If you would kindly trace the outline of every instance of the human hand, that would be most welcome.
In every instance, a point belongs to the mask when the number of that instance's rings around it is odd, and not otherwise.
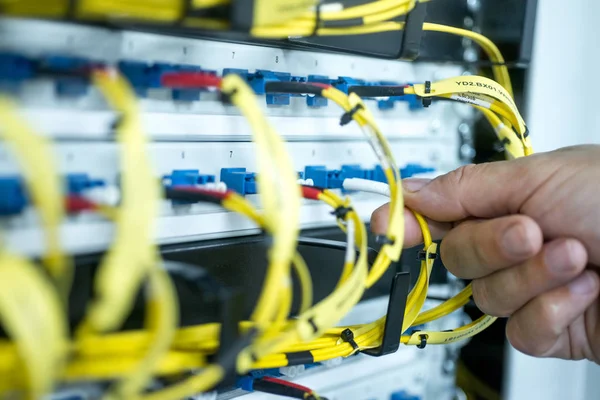
[[[472,279],[474,301],[482,311],[493,316],[508,317],[507,338],[516,349],[533,356],[572,359],[588,359],[600,363],[600,280],[597,272],[600,265],[600,146],[581,146],[504,162],[466,166],[433,180],[408,179],[403,182],[406,206],[428,218],[433,237],[441,240],[441,257],[447,269],[459,278]],[[406,247],[413,247],[422,242],[422,236],[413,214],[406,211]],[[389,209],[387,204],[374,212],[371,222],[372,231],[385,234]]]

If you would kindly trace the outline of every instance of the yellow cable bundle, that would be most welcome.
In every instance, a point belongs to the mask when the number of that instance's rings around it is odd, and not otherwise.
[[[13,16],[30,16],[46,18],[59,18],[65,16],[68,12],[70,4],[70,0],[46,0],[42,1],[32,0],[0,0],[0,9],[2,13]]]
[[[277,291],[282,282],[289,277],[291,260],[294,256],[299,229],[299,218],[301,202],[300,189],[297,183],[297,176],[287,152],[284,143],[264,117],[256,101],[255,94],[238,75],[228,75],[222,79],[221,90],[226,94],[230,94],[232,103],[237,106],[248,121],[252,128],[254,141],[257,149],[258,177],[258,183],[261,202],[264,208],[264,219],[268,230],[273,236],[273,245],[269,253],[270,266],[264,283],[264,287],[252,317],[257,323],[260,329],[264,329],[275,317],[277,308],[277,302],[272,300],[278,297]]]
[[[84,18],[144,20],[156,21],[164,23],[178,21],[182,16],[184,8],[184,0],[81,0],[77,0],[76,14]]]
[[[51,392],[64,367],[67,356],[68,328],[61,301],[54,287],[37,267],[25,259],[0,250],[0,321],[13,341],[22,369],[11,370],[1,376],[0,381],[10,381],[11,374],[16,380],[17,388],[25,391],[28,399],[38,399]],[[11,354],[10,347],[0,346],[0,358],[16,360]],[[16,387],[4,388],[0,384],[0,389],[9,390]]]
[[[42,224],[45,236],[46,248],[43,258],[43,263],[54,280],[65,303],[68,295],[72,279],[72,263],[70,258],[64,254],[61,248],[59,227],[65,215],[63,189],[64,185],[58,172],[58,167],[51,149],[50,141],[34,132],[17,114],[16,109],[10,100],[0,97],[0,137],[15,154],[25,177],[28,191],[36,208]]]
[[[122,114],[117,127],[117,138],[122,146],[123,172],[121,176],[122,202],[115,214],[117,229],[115,241],[104,258],[95,279],[96,292],[100,297],[94,300],[80,329],[80,335],[86,336],[117,329],[131,310],[137,292],[145,280],[149,278],[148,312],[147,321],[155,332],[155,336],[139,366],[113,389],[109,396],[131,397],[144,388],[154,371],[155,365],[169,349],[177,324],[177,302],[170,280],[164,271],[159,270],[159,262],[153,240],[160,196],[159,183],[155,178],[145,149],[146,139],[142,131],[136,99],[128,83],[114,71],[95,71],[92,76],[94,82],[116,110]]]

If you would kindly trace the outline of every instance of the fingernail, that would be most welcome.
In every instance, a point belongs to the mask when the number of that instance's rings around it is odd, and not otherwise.
[[[545,263],[549,270],[555,274],[560,275],[571,269],[569,264],[571,264],[570,258],[568,254],[568,249],[565,249],[565,245],[564,242],[555,242],[549,243],[545,248],[544,253],[544,259]]]
[[[584,295],[592,293],[596,291],[597,283],[597,278],[593,277],[594,272],[586,271],[580,276],[568,285],[570,292],[576,294]]]
[[[516,224],[508,228],[504,235],[502,240],[502,244],[507,252],[512,255],[517,256],[528,256],[531,252],[532,246],[530,242],[528,234],[525,227],[521,224]]]
[[[411,193],[414,193],[419,191],[431,181],[430,179],[416,178],[410,178],[408,179],[404,179],[402,182],[403,187],[404,191]]]

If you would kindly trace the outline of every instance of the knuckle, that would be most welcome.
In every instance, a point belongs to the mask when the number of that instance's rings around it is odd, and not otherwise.
[[[490,283],[488,279],[482,278],[484,279],[477,279],[472,281],[473,298],[478,308],[486,314],[497,317],[508,317],[511,313],[502,297],[497,296],[492,283]]]
[[[545,350],[536,339],[532,336],[527,328],[523,326],[523,322],[522,318],[512,317],[508,321],[506,327],[506,337],[510,344],[517,350],[529,356],[538,357],[542,356]]]
[[[470,182],[478,167],[474,164],[469,164],[460,167],[456,169],[449,173],[448,179],[451,184],[456,187],[460,187],[465,184]]]

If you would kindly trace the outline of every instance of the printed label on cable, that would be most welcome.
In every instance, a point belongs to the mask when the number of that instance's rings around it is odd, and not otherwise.
[[[463,93],[459,93],[455,94],[451,94],[450,99],[458,101],[465,103],[472,104],[489,109],[490,109],[492,104],[491,102],[482,100],[471,94]]]

